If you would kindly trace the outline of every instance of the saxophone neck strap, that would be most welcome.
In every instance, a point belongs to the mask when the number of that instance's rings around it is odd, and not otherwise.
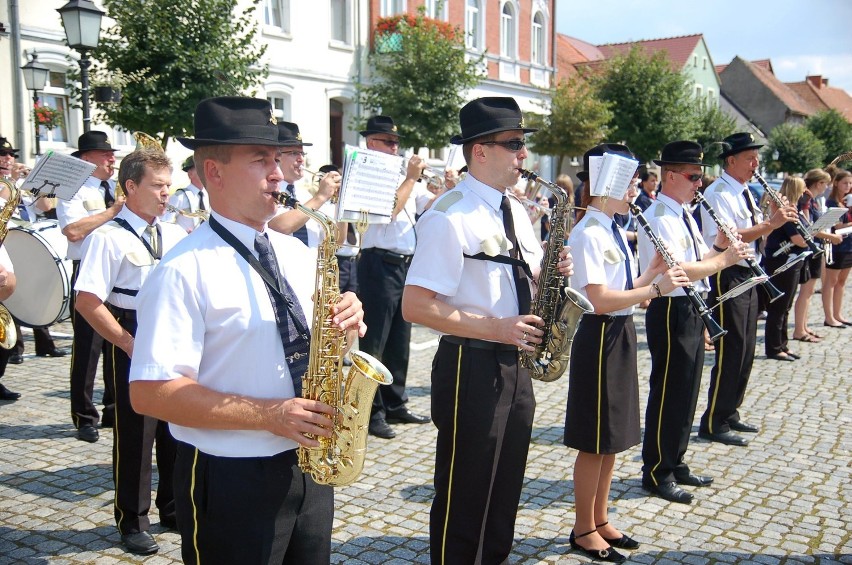
[[[209,222],[210,227],[227,243],[233,247],[242,258],[246,260],[251,267],[259,274],[268,288],[282,298],[290,315],[290,319],[295,323],[297,332],[306,339],[308,339],[309,333],[296,315],[293,308],[293,299],[281,290],[277,277],[273,277],[261,264],[260,262],[239,239],[230,232],[211,215]]]
[[[527,277],[531,280],[533,280],[532,272],[527,262],[522,260],[503,255],[490,256],[483,252],[478,253],[473,255],[463,254],[464,257],[469,259],[489,261],[518,267],[523,270]]]
[[[157,257],[148,241],[147,241],[132,228],[132,227],[125,219],[116,217],[113,221],[131,233],[139,239],[153,259],[158,260],[161,258]]]

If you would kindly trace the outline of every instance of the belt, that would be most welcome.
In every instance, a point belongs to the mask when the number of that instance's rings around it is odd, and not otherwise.
[[[136,309],[127,309],[108,304],[108,308],[116,318],[119,322],[120,321],[124,320],[132,323],[136,323]]]
[[[411,262],[413,255],[400,254],[379,248],[367,248],[361,250],[361,253],[371,253],[379,255],[384,262],[397,265],[408,264]]]
[[[466,338],[450,335],[444,335],[441,339],[450,344],[459,345],[476,349],[499,351],[518,351],[517,346],[501,343],[470,338]]]
[[[348,256],[336,255],[337,258],[339,263],[342,262],[347,261],[352,262],[350,261],[355,261],[357,257],[355,256]]]

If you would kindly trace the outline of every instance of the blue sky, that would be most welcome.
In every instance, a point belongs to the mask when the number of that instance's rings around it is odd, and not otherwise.
[[[736,55],[749,60],[770,58],[776,74],[784,83],[802,81],[808,74],[820,74],[829,79],[829,85],[843,88],[852,95],[852,0],[583,0],[557,0],[557,31],[594,44],[613,43],[702,33],[715,64],[726,64]]]

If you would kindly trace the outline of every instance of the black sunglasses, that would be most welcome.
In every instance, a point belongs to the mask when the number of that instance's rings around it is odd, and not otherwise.
[[[671,171],[674,173],[678,174],[682,176],[691,182],[696,182],[702,179],[703,175],[698,173],[692,174],[682,172],[678,171]]]
[[[525,140],[509,140],[507,141],[487,141],[480,143],[483,145],[498,145],[504,147],[510,151],[515,152],[519,151],[525,147]]]
[[[9,156],[11,156],[17,158],[17,154],[13,151],[7,150],[0,150],[0,156],[4,157]]]

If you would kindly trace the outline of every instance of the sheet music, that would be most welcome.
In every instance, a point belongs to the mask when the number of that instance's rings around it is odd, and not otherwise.
[[[621,200],[626,193],[635,172],[639,165],[638,160],[615,154],[607,153],[600,160],[600,165],[592,166],[592,161],[595,157],[590,158],[590,169],[589,173],[590,183],[590,192],[592,196],[607,196],[616,200]]]
[[[774,271],[771,276],[773,277],[784,272],[813,254],[808,250],[795,255],[790,255],[785,263]]]
[[[717,300],[716,304],[711,308],[711,310],[721,306],[723,302],[738,296],[757,285],[765,282],[770,278],[767,276],[754,276],[720,296]]]
[[[30,191],[34,196],[55,197],[65,200],[70,200],[95,169],[96,165],[71,156],[52,151],[48,151],[36,164],[21,186],[22,190]]]
[[[828,209],[828,210],[807,228],[812,235],[821,231],[825,232],[830,231],[830,228],[835,225],[846,212],[847,208],[833,207]]]
[[[405,178],[403,170],[403,156],[390,155],[376,151],[347,145],[345,149],[344,170],[336,216],[337,221],[358,222],[363,210],[368,213],[368,223],[375,223],[379,224],[390,223],[397,189]]]

